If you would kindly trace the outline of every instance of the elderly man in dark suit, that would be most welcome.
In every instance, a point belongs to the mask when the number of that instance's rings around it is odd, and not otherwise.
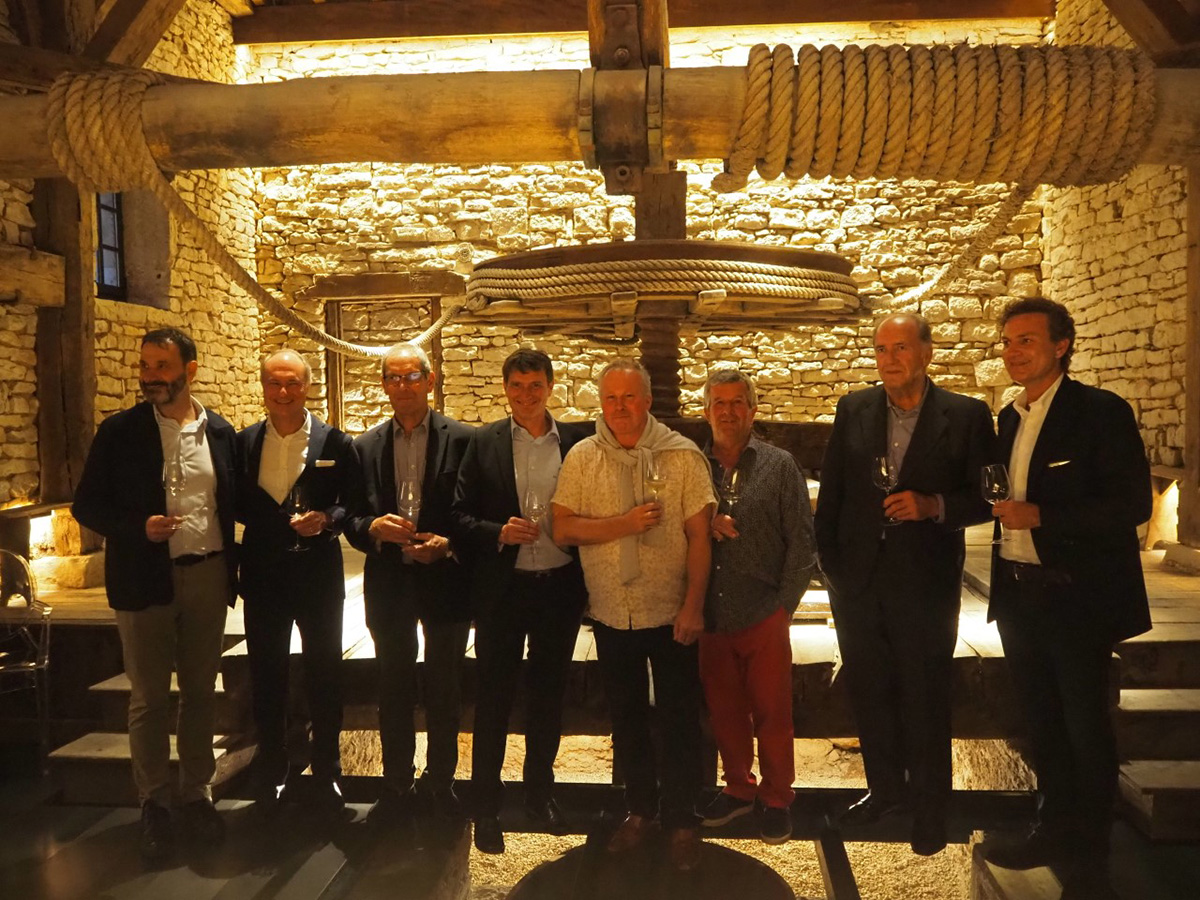
[[[253,775],[255,797],[266,812],[272,810],[286,784],[285,800],[297,781],[288,782],[289,757],[285,746],[291,633],[294,623],[301,635],[306,695],[312,726],[311,764],[313,776],[305,799],[322,811],[341,810],[339,739],[342,721],[341,666],[342,618],[345,582],[339,535],[347,510],[361,494],[361,476],[351,438],[314,417],[305,407],[311,380],[311,365],[294,350],[281,350],[264,359],[260,373],[267,418],[238,433],[238,517],[245,525],[239,589],[245,601],[244,615],[258,744]]]
[[[414,783],[417,629],[419,620],[424,636],[423,694],[428,740],[427,764],[418,787],[435,812],[456,816],[459,810],[453,784],[457,765],[460,712],[460,674],[470,626],[469,576],[452,545],[451,506],[460,465],[474,430],[431,409],[427,401],[437,379],[426,353],[414,345],[400,344],[382,362],[382,383],[395,415],[355,440],[364,475],[365,501],[349,519],[345,531],[352,544],[365,553],[364,588],[367,624],[373,637],[380,673],[379,718],[385,784],[381,797],[370,813],[370,821],[384,827],[411,823],[417,787]]]
[[[996,620],[1029,730],[1040,799],[1038,825],[1024,842],[990,851],[988,859],[1001,866],[1022,869],[1054,863],[1066,864],[1063,898],[1099,900],[1113,896],[1107,873],[1109,833],[1118,777],[1118,758],[1109,707],[1109,677],[1113,643],[1148,630],[1151,625],[1136,528],[1150,517],[1152,504],[1149,466],[1132,409],[1119,395],[1071,380],[1067,374],[1075,337],[1074,323],[1063,305],[1039,297],[1013,302],[1001,315],[1005,367],[1024,391],[999,414],[998,457],[1009,466],[1012,498],[995,503],[994,511],[1006,538],[994,549],[989,617]]]
[[[577,550],[559,548],[551,538],[549,507],[563,458],[575,443],[594,432],[594,425],[557,422],[546,410],[554,382],[552,361],[545,353],[534,349],[517,349],[503,362],[502,377],[511,416],[476,430],[460,471],[454,509],[472,554],[476,627],[475,651],[478,677],[472,761],[475,846],[484,853],[503,853],[504,840],[499,818],[502,788],[501,776],[510,716],[526,639],[528,644],[524,777],[526,815],[554,833],[565,833],[566,821],[552,794],[554,780],[553,765],[559,747],[565,683],[586,596]]]
[[[214,773],[215,682],[221,655],[227,606],[235,601],[236,563],[234,549],[235,431],[225,420],[193,399],[190,388],[197,370],[196,347],[190,337],[174,327],[149,331],[142,340],[138,375],[145,401],[109,417],[98,427],[71,510],[80,523],[106,537],[106,592],[116,615],[126,673],[130,679],[129,734],[134,778],[142,807],[140,849],[146,859],[160,860],[172,852],[169,700],[172,669],[177,672],[180,695],[177,736],[179,762],[178,793],[185,827],[202,843],[213,845],[224,839],[224,822],[212,805],[210,783]]]
[[[881,385],[845,395],[840,401],[823,465],[815,522],[821,566],[827,578],[842,659],[861,742],[869,792],[842,816],[843,824],[866,824],[911,803],[913,811],[912,849],[925,856],[945,847],[945,810],[952,784],[950,679],[960,606],[965,526],[987,520],[988,510],[980,489],[981,467],[989,461],[994,437],[990,412],[984,403],[940,389],[925,374],[933,355],[929,324],[918,315],[902,314],[883,318],[874,334],[874,349]],[[890,491],[877,487],[871,470],[890,468],[898,477]]]

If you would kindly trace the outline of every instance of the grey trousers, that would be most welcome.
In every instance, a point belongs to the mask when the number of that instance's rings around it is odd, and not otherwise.
[[[219,669],[229,593],[227,567],[220,554],[194,565],[173,568],[174,599],[170,605],[153,605],[141,611],[116,611],[125,668],[132,685],[128,720],[134,781],[141,801],[152,800],[167,807],[171,803],[169,702],[172,670],[178,675],[179,701],[176,742],[179,760],[178,799],[182,804],[210,797],[210,783],[216,768],[213,747],[215,712],[215,681]]]

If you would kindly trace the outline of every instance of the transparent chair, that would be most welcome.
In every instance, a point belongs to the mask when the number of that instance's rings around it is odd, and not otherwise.
[[[49,663],[51,608],[39,599],[35,577],[27,560],[21,556],[6,550],[0,550],[0,695],[27,689],[34,691],[41,764],[45,764],[49,746]]]

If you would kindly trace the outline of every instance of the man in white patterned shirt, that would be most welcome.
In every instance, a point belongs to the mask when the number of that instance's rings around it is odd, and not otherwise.
[[[657,816],[668,830],[671,862],[678,870],[692,870],[700,860],[699,822],[694,810],[701,777],[700,740],[700,695],[696,641],[703,628],[703,603],[711,559],[709,529],[714,501],[708,464],[696,445],[652,418],[649,373],[635,360],[615,360],[601,372],[598,383],[603,415],[595,436],[578,443],[564,460],[553,502],[553,536],[558,545],[578,545],[589,596],[588,615],[593,619],[598,658],[612,715],[615,764],[624,776],[629,814],[607,844],[611,852],[627,851],[642,843],[652,831]],[[655,704],[661,718],[665,763],[659,771],[651,738],[647,662],[653,671]],[[643,476],[653,460],[666,486],[656,488]]]

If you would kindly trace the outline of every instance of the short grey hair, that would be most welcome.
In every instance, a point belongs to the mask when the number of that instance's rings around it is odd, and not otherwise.
[[[597,390],[602,393],[602,384],[605,377],[612,372],[621,371],[635,372],[640,376],[643,386],[645,396],[651,397],[651,381],[650,374],[640,361],[630,358],[618,358],[608,363],[600,372],[596,380]]]
[[[422,348],[415,344],[405,342],[394,345],[383,359],[381,363],[381,378],[386,377],[387,373],[387,366],[390,361],[397,358],[410,357],[417,359],[421,373],[427,377],[433,369],[428,355]]]
[[[312,381],[312,367],[307,358],[298,352],[289,348],[283,348],[273,352],[263,359],[260,365],[260,381],[265,382],[267,377],[267,365],[279,357],[294,357],[299,360],[303,368],[304,378],[304,383],[309,386]]]
[[[703,387],[703,406],[707,410],[711,403],[711,387],[715,385],[728,384],[741,384],[744,388],[749,406],[753,408],[757,408],[757,396],[756,385],[749,375],[735,368],[723,367],[711,372]]]
[[[919,313],[896,313],[886,316],[876,324],[873,334],[873,341],[877,338],[878,332],[883,325],[890,321],[908,321],[916,327],[918,337],[921,343],[927,346],[932,346],[933,342],[930,323]]]

